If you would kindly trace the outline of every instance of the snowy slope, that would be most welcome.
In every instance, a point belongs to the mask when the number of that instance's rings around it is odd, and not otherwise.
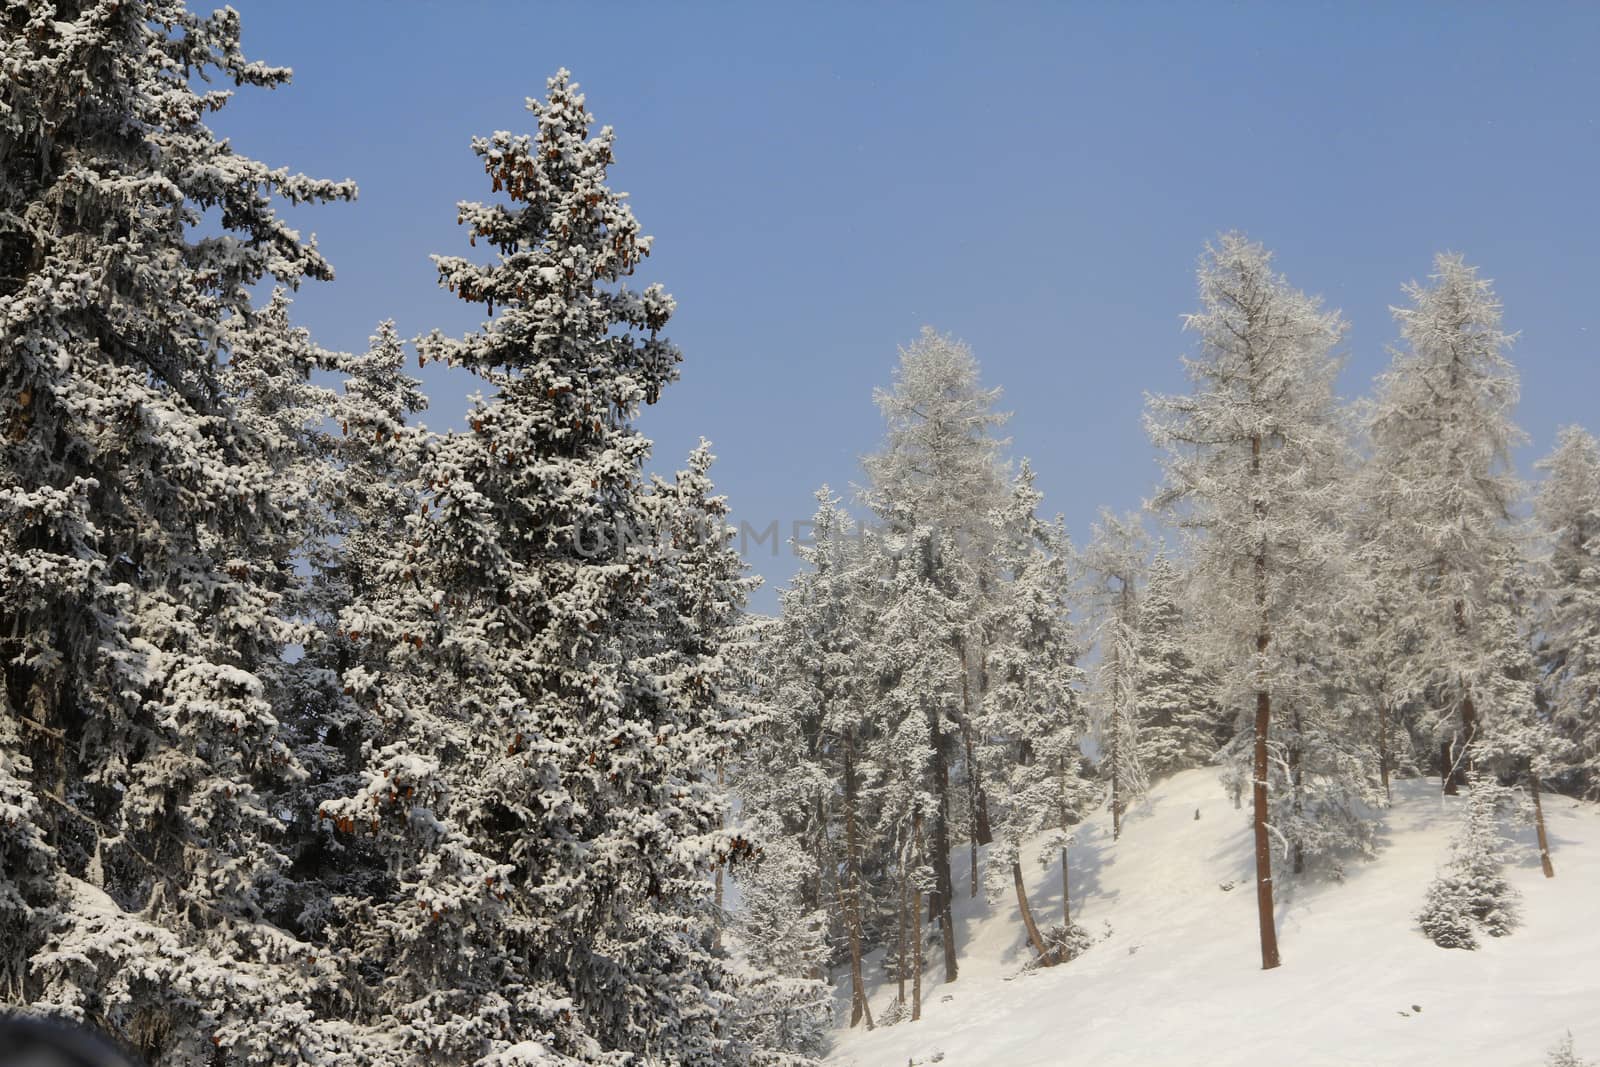
[[[967,900],[965,851],[957,852],[961,976],[948,987],[934,964],[926,971],[922,1021],[837,1033],[830,1063],[863,1067],[1081,1064],[1418,1065],[1537,1065],[1568,1028],[1580,1055],[1600,1059],[1600,807],[1550,797],[1546,811],[1557,878],[1542,878],[1530,830],[1516,829],[1511,881],[1523,892],[1523,925],[1512,935],[1470,952],[1439,949],[1421,935],[1414,920],[1427,883],[1446,855],[1458,801],[1439,797],[1437,780],[1398,782],[1375,860],[1351,864],[1342,883],[1328,878],[1280,879],[1278,907],[1282,968],[1260,971],[1247,811],[1235,811],[1211,771],[1199,769],[1155,785],[1149,802],[1127,819],[1122,840],[1111,842],[1108,819],[1092,819],[1071,852],[1074,919],[1104,939],[1070,964],[1018,977],[1018,968],[1028,956],[1014,901]],[[1059,871],[1028,865],[1033,902],[1041,922],[1060,919]],[[892,981],[871,991],[875,1015],[888,1007],[896,993]],[[846,986],[838,1017],[849,1018]],[[876,955],[870,981],[882,978]]]

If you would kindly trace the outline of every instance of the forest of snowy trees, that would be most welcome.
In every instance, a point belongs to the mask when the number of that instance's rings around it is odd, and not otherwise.
[[[0,206],[0,1005],[91,1025],[152,1063],[369,1065],[724,1064],[799,1067],[825,1054],[842,975],[851,1027],[913,1022],[927,1000],[925,959],[945,984],[962,975],[954,902],[982,894],[1012,911],[1037,967],[1069,966],[1096,938],[1074,920],[1067,847],[1089,814],[1108,810],[1121,848],[1140,847],[1131,812],[1160,777],[1208,766],[1253,837],[1261,965],[1279,967],[1274,887],[1369,856],[1394,780],[1430,776],[1467,802],[1447,865],[1416,893],[1419,931],[1448,948],[1514,930],[1501,812],[1536,826],[1545,876],[1558,870],[1542,826],[1541,793],[1600,797],[1600,442],[1568,427],[1531,488],[1515,476],[1517,375],[1491,283],[1455,253],[1402,293],[1390,366],[1357,403],[1336,393],[1346,321],[1275,272],[1268,250],[1233,232],[1204,249],[1189,331],[1188,393],[1148,397],[1145,423],[1163,472],[1143,513],[1103,514],[1079,546],[1044,508],[1033,463],[1011,459],[1001,397],[966,344],[928,328],[906,346],[877,400],[884,431],[851,495],[822,486],[776,617],[756,617],[705,443],[669,479],[650,474],[640,406],[670,401],[681,353],[665,335],[675,304],[661,287],[628,284],[652,243],[607,179],[614,144],[564,70],[530,106],[528,130],[474,139],[485,200],[459,204],[465,249],[436,258],[439,285],[483,310],[481,330],[408,339],[379,322],[365,353],[333,353],[292,322],[291,293],[334,269],[275,214],[275,205],[350,200],[355,186],[273,169],[240,153],[205,124],[237,87],[272,88],[289,75],[241,54],[237,15],[195,16],[178,0],[4,4]],[[485,386],[462,432],[427,432],[412,358],[471,370]],[[1035,913],[1023,877],[1042,866],[1061,879],[1061,912]],[[897,991],[889,1017],[872,1015],[868,968]]]

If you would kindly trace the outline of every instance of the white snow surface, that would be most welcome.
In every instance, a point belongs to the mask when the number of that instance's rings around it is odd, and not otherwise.
[[[1070,853],[1073,918],[1101,940],[1068,965],[1018,975],[1029,954],[1012,894],[992,905],[968,897],[966,845],[954,850],[961,971],[957,983],[945,985],[938,951],[925,952],[923,1019],[876,1029],[838,1030],[828,1063],[858,1067],[1093,1064],[1100,1065],[1408,1065],[1431,1063],[1536,1067],[1569,1029],[1580,1057],[1600,1057],[1600,806],[1546,796],[1545,809],[1557,878],[1543,878],[1529,825],[1506,826],[1515,844],[1507,874],[1521,893],[1522,925],[1506,939],[1482,938],[1478,951],[1443,950],[1424,938],[1414,919],[1459,819],[1459,798],[1441,798],[1437,779],[1395,782],[1394,804],[1382,820],[1376,858],[1349,862],[1342,883],[1328,875],[1281,876],[1276,901],[1282,967],[1261,971],[1248,808],[1236,812],[1213,771],[1202,768],[1161,781],[1126,819],[1121,841],[1112,842],[1108,815],[1098,814],[1081,827]],[[1031,849],[1025,869],[1040,925],[1060,920],[1060,867],[1040,868]],[[869,990],[875,1018],[891,1005],[896,991],[876,953],[869,958]],[[840,985],[836,1016],[842,1027],[850,1012],[847,974]]]

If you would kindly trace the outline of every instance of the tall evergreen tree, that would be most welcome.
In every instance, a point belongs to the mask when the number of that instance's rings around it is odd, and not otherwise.
[[[417,465],[423,500],[381,571],[385,585],[343,613],[344,633],[387,649],[386,669],[351,686],[384,718],[364,787],[322,810],[342,831],[380,838],[395,876],[391,894],[370,904],[367,941],[387,965],[378,1006],[408,1048],[445,1064],[533,1054],[604,1063],[626,1054],[684,1064],[723,1062],[732,981],[713,945],[716,924],[707,869],[722,851],[724,803],[714,784],[714,763],[729,731],[728,708],[705,673],[717,654],[715,625],[689,635],[661,615],[698,611],[676,557],[646,536],[654,511],[640,467],[651,446],[632,421],[675,375],[679,351],[660,336],[674,305],[656,285],[638,292],[622,284],[651,248],[622,197],[605,184],[614,149],[610,127],[593,136],[583,98],[564,70],[549,81],[547,100],[529,102],[538,127],[532,136],[499,132],[472,145],[503,202],[459,204],[460,220],[495,252],[490,263],[440,256],[440,284],[495,316],[479,331],[454,341],[435,334],[419,342],[420,355],[477,372],[494,390],[471,411],[470,432],[423,439]]]
[[[0,383],[0,467],[6,487],[0,513],[0,658],[5,676],[0,785],[7,805],[0,850],[22,875],[1,894],[6,1003],[78,1017],[108,1029],[152,1060],[320,1062],[365,1040],[352,1026],[333,1031],[306,1006],[317,969],[307,945],[266,920],[287,863],[274,797],[299,775],[271,704],[289,644],[297,638],[292,548],[307,535],[299,498],[284,495],[305,424],[292,409],[309,363],[304,337],[288,329],[281,299],[257,310],[250,291],[266,278],[288,287],[333,273],[318,251],[275,215],[273,203],[350,199],[354,186],[293,175],[240,155],[205,124],[231,95],[197,86],[212,77],[263,89],[285,84],[290,72],[245,59],[234,11],[199,17],[174,0],[7,4],[0,13],[0,45],[7,73],[0,119]]]
[[[1187,327],[1200,336],[1200,357],[1184,361],[1195,388],[1189,396],[1151,398],[1146,422],[1153,442],[1165,452],[1166,485],[1154,503],[1174,516],[1180,526],[1200,533],[1195,545],[1197,575],[1211,604],[1209,659],[1219,666],[1224,702],[1255,705],[1250,737],[1258,914],[1263,969],[1280,965],[1274,920],[1269,799],[1274,702],[1295,693],[1304,674],[1295,643],[1274,640],[1309,614],[1312,597],[1322,595],[1327,561],[1338,552],[1338,535],[1325,523],[1334,487],[1308,476],[1319,468],[1319,455],[1338,451],[1339,416],[1332,385],[1339,365],[1330,353],[1344,332],[1343,319],[1292,288],[1271,269],[1269,253],[1239,234],[1225,234],[1208,250],[1199,270],[1202,311],[1187,318]]]
[[[1234,733],[1233,717],[1216,704],[1215,687],[1188,650],[1193,640],[1183,606],[1182,574],[1165,552],[1158,552],[1150,565],[1144,594],[1140,602],[1137,632],[1140,762],[1151,777],[1207,764]]]
[[[1109,783],[1114,840],[1120,837],[1124,812],[1148,789],[1148,777],[1141,759],[1138,626],[1139,616],[1139,589],[1147,564],[1149,544],[1135,515],[1120,518],[1102,509],[1100,520],[1093,528],[1092,540],[1083,553],[1089,614],[1095,620],[1100,656],[1096,672],[1098,703],[1098,733],[1102,770]]]
[[[981,387],[978,363],[966,345],[926,328],[917,342],[902,350],[892,389],[877,391],[876,399],[888,427],[882,448],[863,462],[870,481],[864,497],[891,536],[924,546],[923,576],[951,606],[945,642],[958,667],[959,704],[930,724],[932,790],[940,803],[929,824],[930,861],[937,883],[933,899],[943,944],[946,981],[954,981],[959,971],[952,910],[954,889],[950,847],[961,813],[953,809],[952,769],[965,767],[966,814],[973,892],[978,882],[977,845],[986,837],[981,768],[977,762],[973,723],[983,700],[987,676],[983,605],[996,589],[989,512],[1004,499],[1005,483],[1000,454],[1005,442],[995,434],[1009,416],[995,410],[1000,390]]]
[[[1508,628],[1503,590],[1504,561],[1514,550],[1508,519],[1520,489],[1509,460],[1512,447],[1523,438],[1510,419],[1518,394],[1517,374],[1504,353],[1514,338],[1501,329],[1501,310],[1489,284],[1457,254],[1438,255],[1431,285],[1408,285],[1409,306],[1395,310],[1404,346],[1379,380],[1368,428],[1371,444],[1368,510],[1388,527],[1384,541],[1393,548],[1384,580],[1403,592],[1394,607],[1410,616],[1403,624],[1410,637],[1398,687],[1404,698],[1427,710],[1426,726],[1438,741],[1445,792],[1453,793],[1473,764],[1472,744],[1480,730],[1480,717],[1494,708],[1493,690],[1504,682],[1503,665],[1491,646]]]
[[[1557,772],[1571,777],[1577,789],[1591,798],[1600,795],[1600,445],[1591,434],[1575,426],[1562,429],[1555,451],[1538,465],[1547,473],[1537,493],[1535,513],[1548,547],[1543,576],[1544,594],[1538,622],[1541,689],[1553,720],[1571,746],[1569,757]]]
[[[1005,579],[1004,598],[997,606],[989,662],[993,678],[985,698],[980,732],[985,740],[984,764],[1004,804],[997,806],[996,836],[986,874],[991,898],[1012,890],[1035,953],[1043,963],[1056,962],[1055,949],[1044,940],[1028,899],[1022,870],[1024,842],[1041,833],[1047,834],[1040,856],[1046,863],[1060,858],[1064,922],[1070,929],[1070,894],[1067,849],[1074,825],[1083,819],[1094,792],[1080,776],[1080,746],[1087,724],[1080,697],[1084,673],[1076,664],[1078,648],[1067,617],[1069,551],[1063,529],[1040,520],[1036,512],[1043,495],[1035,489],[1032,468],[1023,462],[1006,508],[998,513],[997,552]]]

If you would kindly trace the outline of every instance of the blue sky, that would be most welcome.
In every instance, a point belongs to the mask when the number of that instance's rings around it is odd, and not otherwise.
[[[1183,390],[1181,315],[1195,306],[1193,267],[1209,236],[1237,227],[1276,251],[1280,270],[1351,319],[1344,393],[1365,393],[1395,334],[1388,310],[1440,249],[1459,250],[1497,282],[1523,383],[1524,470],[1571,421],[1600,430],[1600,216],[1600,6],[1573,4],[690,4],[237,0],[251,57],[296,68],[295,83],[274,93],[244,92],[213,123],[243,151],[277,165],[361,183],[359,202],[290,212],[333,260],[339,279],[301,292],[295,312],[325,346],[358,351],[379,319],[394,317],[403,335],[475,326],[474,310],[436,288],[428,254],[464,251],[454,203],[490,195],[470,137],[531,124],[523,104],[559,66],[571,68],[599,122],[618,130],[613,179],[657,244],[638,281],[661,281],[680,303],[671,333],[684,352],[683,377],[645,417],[660,471],[674,470],[702,434],[715,442],[717,480],[738,517],[758,527],[806,517],[820,482],[846,489],[881,430],[871,394],[924,323],[969,341],[1010,411],[1014,454],[1032,457],[1047,503],[1082,540],[1098,507],[1135,508],[1159,475],[1140,422],[1144,393]],[[461,424],[471,381],[429,367],[432,428]],[[762,547],[751,561],[770,580],[761,609],[794,564]]]

